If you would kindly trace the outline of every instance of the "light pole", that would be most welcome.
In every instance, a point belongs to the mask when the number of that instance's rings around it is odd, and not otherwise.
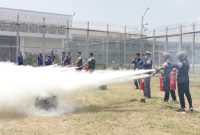
[[[142,17],[141,24],[140,37],[140,53],[142,54],[143,47],[142,43],[143,29],[145,25],[149,25],[148,24],[144,24],[144,18],[146,14],[150,8],[149,6],[145,11],[145,12]]]

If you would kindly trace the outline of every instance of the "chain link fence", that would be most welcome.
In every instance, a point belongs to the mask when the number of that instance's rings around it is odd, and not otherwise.
[[[61,61],[61,53],[64,51],[70,51],[74,62],[77,59],[76,52],[81,52],[85,62],[90,52],[93,52],[97,62],[97,67],[102,68],[107,68],[112,67],[119,68],[121,67],[132,68],[131,62],[134,54],[139,53],[137,52],[143,53],[148,50],[152,52],[153,54],[152,58],[154,62],[154,65],[161,65],[163,61],[161,56],[163,52],[168,52],[172,53],[174,62],[176,62],[176,52],[182,50],[187,51],[189,60],[193,71],[200,71],[200,58],[200,25],[198,22],[191,24],[173,25],[154,29],[153,31],[139,32],[137,27],[131,27],[105,24],[98,24],[91,22],[72,21],[72,17],[70,16],[45,13],[26,11],[21,10],[17,11],[8,9],[0,9],[0,61],[7,61],[16,62],[16,57],[21,50],[25,58],[25,64],[36,66],[36,58],[39,52],[43,52],[44,57],[47,55],[55,55],[57,64]],[[27,37],[34,36],[33,42],[21,43],[24,42],[22,38]],[[50,45],[51,42],[55,42],[54,46]],[[61,45],[56,45],[59,41]],[[137,34],[139,33],[143,33],[143,35]],[[49,39],[57,39],[55,41]]]

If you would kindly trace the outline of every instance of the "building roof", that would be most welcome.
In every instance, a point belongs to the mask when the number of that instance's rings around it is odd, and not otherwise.
[[[67,15],[61,14],[49,13],[45,12],[31,11],[26,10],[14,9],[0,7],[0,20],[3,21],[13,22],[17,22],[18,18],[20,23],[35,23],[42,24],[45,20],[45,24],[54,25],[62,25],[66,26],[68,23],[68,25],[72,25],[72,21],[73,17],[72,15]]]

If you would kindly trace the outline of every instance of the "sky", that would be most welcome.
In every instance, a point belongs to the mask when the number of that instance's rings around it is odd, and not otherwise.
[[[180,23],[191,22],[198,20],[200,20],[200,0],[0,0],[0,6],[2,7],[20,9],[28,10],[49,12],[54,13],[69,14],[73,15],[75,12],[74,20],[83,21],[89,21],[94,22],[98,24],[113,24],[123,26],[136,26],[140,27],[141,23],[141,17],[144,13],[147,8],[150,7],[150,9],[147,13],[144,19],[144,23],[149,23],[148,28],[154,28],[174,24]]]

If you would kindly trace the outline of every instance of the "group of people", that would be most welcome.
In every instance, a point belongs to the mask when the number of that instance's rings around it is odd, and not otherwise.
[[[164,93],[165,91],[163,102],[165,103],[169,101],[169,96],[171,95],[173,101],[176,102],[177,102],[176,94],[175,90],[171,90],[170,87],[170,72],[174,70],[175,71],[177,72],[177,76],[178,94],[181,107],[181,108],[175,111],[180,112],[185,112],[185,107],[186,109],[184,95],[186,95],[189,105],[189,111],[193,111],[192,99],[191,96],[189,86],[189,74],[190,64],[187,58],[187,54],[185,51],[181,51],[176,54],[177,55],[178,63],[173,63],[172,58],[170,53],[164,52],[162,56],[164,61],[162,65],[162,66],[155,70],[158,72],[162,71],[162,73],[164,80],[163,85],[164,83]],[[132,64],[134,64],[134,68],[135,70],[142,69],[152,69],[152,66],[153,62],[150,58],[150,57],[152,54],[152,53],[148,51],[144,53],[144,57],[143,61],[140,57],[140,53],[137,53],[134,57]],[[151,76],[144,78],[144,90],[143,90],[145,99],[146,98],[151,98],[150,82],[150,78]],[[137,80],[135,80],[135,83],[136,89],[139,89],[140,82]],[[149,73],[149,75],[151,74],[153,73]]]
[[[186,108],[185,104],[184,95],[186,95],[189,105],[189,111],[193,111],[192,99],[191,96],[189,86],[189,72],[190,66],[189,62],[187,58],[187,54],[185,51],[181,51],[176,54],[177,55],[178,63],[174,64],[170,53],[164,52],[162,56],[163,56],[163,64],[157,70],[156,68],[156,72],[158,72],[162,71],[164,86],[164,93],[165,91],[163,102],[166,102],[165,103],[169,101],[169,96],[171,95],[173,102],[177,102],[176,94],[175,90],[171,90],[170,87],[170,72],[174,70],[174,71],[178,72],[177,73],[178,95],[180,100],[181,108],[176,111],[181,112],[185,112],[185,108]],[[83,59],[81,55],[81,52],[77,52],[77,60],[74,62],[72,62],[71,52],[62,52],[62,56],[61,61],[58,65],[71,67],[71,66],[75,67],[77,71],[81,71],[83,69],[93,72],[95,69],[96,65],[96,61],[94,57],[93,53],[89,53],[89,57],[87,61],[88,62],[83,63]],[[154,62],[150,59],[152,54],[149,50],[144,53],[144,59],[141,59],[140,54],[141,53],[136,53],[132,62],[133,65],[134,63],[134,69],[136,70],[145,69],[143,70],[148,70],[152,69],[153,63]],[[134,84],[135,84],[136,89],[140,89],[139,88],[141,82],[144,86],[143,92],[145,98],[151,98],[151,90],[150,83],[152,72],[149,72],[149,77],[144,78],[142,82],[138,81],[140,80],[135,80]],[[47,66],[52,65],[55,61],[55,57],[54,55],[50,55],[46,56],[45,63],[43,60],[43,53],[42,55],[41,51],[37,57],[37,62],[38,66],[43,66],[44,64]],[[20,52],[17,58],[18,63],[19,65],[23,65],[24,63],[23,56],[21,52]]]
[[[61,62],[57,64],[60,65],[64,67],[66,66],[71,67],[75,67],[77,71],[81,71],[83,69],[87,70],[91,72],[93,72],[95,70],[96,66],[96,61],[94,57],[94,55],[93,53],[89,53],[89,57],[87,61],[88,62],[85,62],[84,64],[83,59],[81,55],[81,52],[77,52],[77,59],[73,64],[72,61],[71,53],[69,52],[63,52],[62,51]],[[52,52],[51,55],[47,55],[44,61],[43,54],[44,53],[40,52],[39,53],[36,59],[37,59],[37,66],[40,66],[38,67],[45,65],[45,66],[49,66],[53,64],[55,64],[55,57]],[[19,52],[19,56],[18,54],[17,59],[18,65],[24,65],[24,58],[21,52]]]
[[[148,70],[152,69],[153,63],[154,62],[150,59],[152,54],[150,51],[146,51],[144,55],[144,59],[141,59],[140,57],[140,53],[137,53],[134,58],[132,62],[132,64],[136,65],[134,67],[135,70],[143,69]],[[145,78],[144,79],[144,88],[143,93],[144,91],[144,97],[147,98],[151,98],[151,94],[150,81],[150,76]],[[135,82],[134,82],[137,90],[138,89],[139,89],[140,82],[139,80],[135,80]],[[150,75],[151,73],[152,72],[147,73]]]

